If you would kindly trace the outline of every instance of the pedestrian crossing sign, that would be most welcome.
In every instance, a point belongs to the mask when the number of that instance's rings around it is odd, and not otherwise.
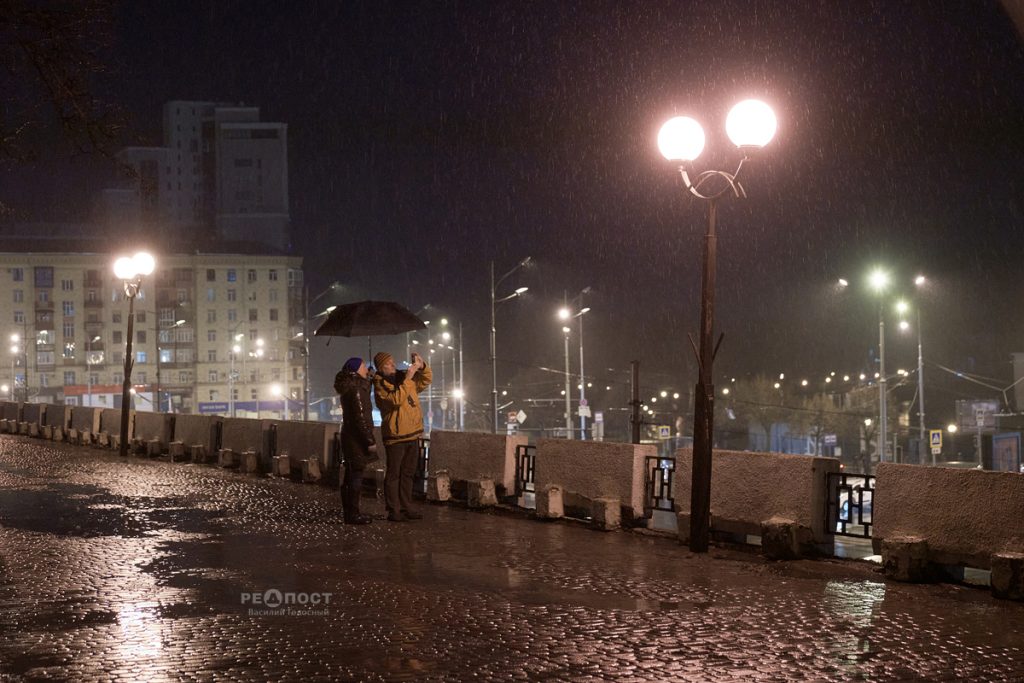
[[[937,454],[941,453],[942,445],[942,430],[929,430],[931,450],[933,454]]]

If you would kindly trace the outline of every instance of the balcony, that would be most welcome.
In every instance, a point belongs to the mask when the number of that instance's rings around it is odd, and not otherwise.
[[[54,311],[54,301],[38,301],[38,299],[35,303],[35,311]]]
[[[84,307],[88,309],[99,309],[103,307],[104,303],[102,300],[86,300],[84,303]]]

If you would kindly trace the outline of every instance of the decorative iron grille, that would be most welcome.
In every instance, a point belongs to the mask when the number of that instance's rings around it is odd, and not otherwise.
[[[674,511],[673,482],[676,463],[675,458],[651,457],[645,457],[645,489],[644,508],[645,516],[650,517],[655,510]]]
[[[414,490],[421,493],[426,494],[427,482],[429,474],[429,455],[430,441],[429,437],[421,437],[418,441],[418,453],[417,468],[414,477]]]
[[[875,477],[870,475],[840,472],[827,474],[827,490],[826,529],[834,530],[836,535],[864,538],[870,538],[872,534],[873,500]]]
[[[517,445],[515,455],[516,468],[515,485],[515,494],[517,498],[527,492],[535,493],[535,469],[536,447],[532,445]]]

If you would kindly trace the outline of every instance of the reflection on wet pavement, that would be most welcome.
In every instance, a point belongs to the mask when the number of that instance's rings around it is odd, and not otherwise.
[[[426,505],[421,523],[342,526],[337,495],[330,489],[188,465],[120,459],[107,453],[0,436],[0,676],[83,680],[280,679],[389,680],[697,680],[701,681],[1020,680],[1024,677],[1024,605],[995,601],[984,591],[957,586],[911,586],[884,582],[869,565],[837,562],[766,563],[756,555],[721,549],[696,557],[668,538],[625,533],[600,534],[575,525]],[[271,589],[296,601],[276,610],[250,611]],[[301,611],[297,601],[315,595],[329,602],[316,614]],[[370,512],[381,513],[375,500],[364,500]]]

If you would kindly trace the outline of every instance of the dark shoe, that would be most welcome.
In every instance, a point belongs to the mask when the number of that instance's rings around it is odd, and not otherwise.
[[[386,519],[390,522],[403,522],[408,521],[406,517],[400,513],[397,514],[389,513]]]
[[[405,519],[410,520],[420,520],[424,517],[420,513],[412,511],[407,510],[402,513]]]
[[[346,518],[344,521],[345,524],[358,525],[364,525],[372,523],[372,518],[366,515],[357,515],[355,516]]]

